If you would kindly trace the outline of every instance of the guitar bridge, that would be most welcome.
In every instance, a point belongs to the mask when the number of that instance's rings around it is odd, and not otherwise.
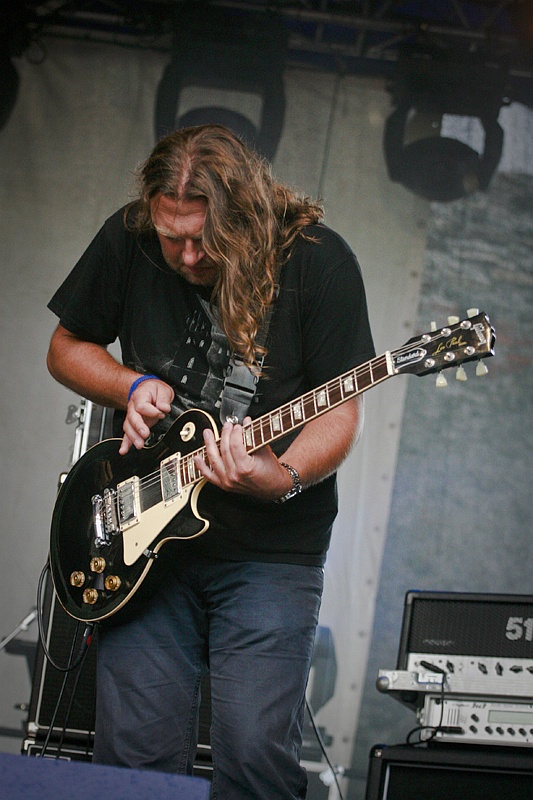
[[[93,521],[95,536],[94,543],[96,547],[106,546],[110,544],[110,540],[105,531],[104,508],[104,501],[101,495],[97,494],[92,497]]]
[[[95,536],[95,543],[96,547],[107,546],[111,544],[112,537],[119,532],[116,501],[116,491],[106,488],[104,491],[103,496],[99,494],[92,497],[93,517]]]

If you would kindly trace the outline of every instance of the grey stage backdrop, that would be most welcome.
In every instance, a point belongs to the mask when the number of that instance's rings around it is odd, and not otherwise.
[[[350,781],[349,800],[364,799],[364,779],[370,748],[376,743],[400,744],[416,722],[414,715],[390,697],[378,693],[374,685],[378,669],[395,669],[405,592],[409,590],[459,591],[533,594],[531,476],[533,472],[533,377],[531,344],[533,335],[533,177],[498,174],[487,194],[479,194],[467,200],[433,205],[419,311],[418,330],[426,330],[432,318],[445,325],[446,317],[476,305],[488,312],[497,332],[496,357],[485,362],[491,372],[484,378],[477,378],[467,364],[468,383],[458,383],[449,369],[447,389],[436,389],[433,379],[409,380],[387,538],[385,546],[372,641],[353,764],[361,778]]]

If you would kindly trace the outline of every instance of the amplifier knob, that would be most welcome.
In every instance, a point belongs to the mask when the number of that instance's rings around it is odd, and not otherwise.
[[[493,734],[493,730],[492,727],[488,726],[485,727],[485,732],[490,735],[491,734]]]
[[[82,587],[85,582],[85,576],[83,572],[78,570],[79,571],[73,571],[70,576],[70,584],[75,587]]]
[[[514,729],[509,727],[507,730],[508,734],[512,736],[514,736],[516,732],[515,731]]]
[[[121,580],[119,576],[115,575],[108,575],[105,579],[105,588],[110,591],[116,591],[120,588],[121,584]]]
[[[499,727],[497,727],[496,730],[497,733],[503,736],[504,732],[503,728]]]
[[[98,591],[93,588],[87,588],[83,593],[83,602],[87,604],[92,605],[96,603],[98,599]]]
[[[527,733],[525,729],[523,728],[521,728],[517,731],[523,736],[527,736]]]

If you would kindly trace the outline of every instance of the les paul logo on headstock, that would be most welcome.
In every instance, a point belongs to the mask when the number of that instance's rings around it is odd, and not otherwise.
[[[459,336],[455,336],[451,337],[445,341],[440,343],[434,351],[434,355],[438,355],[444,351],[450,351],[457,348],[466,347],[467,343],[463,337],[461,333]]]

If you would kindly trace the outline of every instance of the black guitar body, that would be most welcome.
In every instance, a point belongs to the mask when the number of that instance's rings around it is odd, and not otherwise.
[[[64,609],[75,619],[90,622],[99,621],[118,611],[141,586],[165,540],[193,538],[206,530],[209,524],[196,513],[196,499],[205,481],[197,479],[171,503],[164,503],[161,487],[160,463],[178,452],[182,458],[203,447],[203,429],[210,428],[217,434],[216,426],[211,417],[203,411],[191,410],[181,415],[158,443],[140,450],[132,450],[124,456],[119,454],[121,439],[108,439],[93,446],[77,461],[68,474],[57,497],[51,524],[50,562],[55,590]],[[127,528],[98,536],[98,524],[95,525],[94,497],[115,496],[119,485],[133,477],[139,480],[138,504],[140,520]],[[164,532],[172,520],[173,526],[171,535]],[[104,503],[103,517],[105,522],[106,508]]]

